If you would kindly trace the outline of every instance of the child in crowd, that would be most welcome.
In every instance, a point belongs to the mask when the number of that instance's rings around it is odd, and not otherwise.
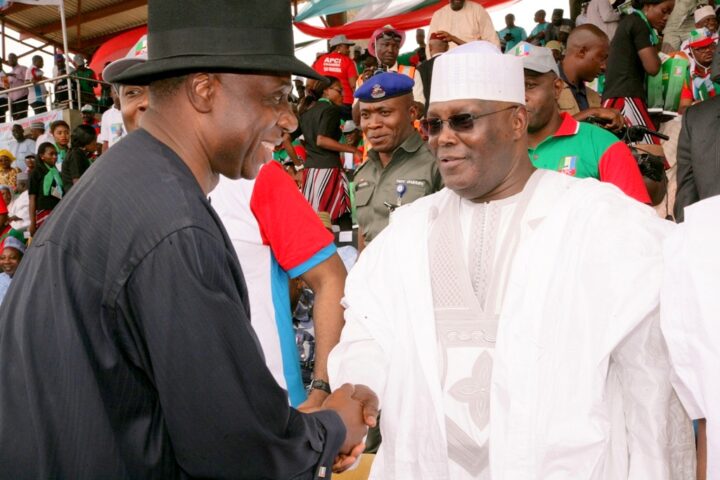
[[[30,175],[35,167],[36,161],[36,155],[27,155],[25,158],[26,172],[28,176]]]
[[[62,165],[69,150],[70,134],[70,127],[64,120],[58,120],[51,123],[50,129],[57,155],[57,162],[56,167],[60,170],[62,169]],[[42,152],[38,151],[38,155],[42,156]]]
[[[97,135],[95,129],[89,125],[78,125],[73,131],[71,137],[71,147],[62,168],[61,176],[64,188],[64,193],[67,194],[73,186],[90,166],[92,162],[91,157],[95,152],[97,148]]]
[[[0,252],[0,304],[1,304],[12,281],[12,279],[26,250],[25,244],[21,241],[14,237],[8,237],[3,243]]]
[[[33,171],[29,183],[29,204],[30,222],[29,231],[32,237],[50,215],[63,196],[63,183],[59,172],[56,166],[58,159],[58,152],[52,143],[46,142],[41,145],[39,149],[40,160]]]

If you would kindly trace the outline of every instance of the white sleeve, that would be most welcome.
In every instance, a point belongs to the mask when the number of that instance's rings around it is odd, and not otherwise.
[[[109,116],[110,108],[105,112],[104,112],[101,118],[101,128],[100,133],[98,136],[98,142],[103,143],[101,142],[108,141],[109,143],[109,137],[110,127]]]
[[[343,305],[345,309],[345,323],[339,342],[330,353],[328,360],[328,370],[331,387],[336,388],[345,383],[362,384],[371,388],[382,402],[392,354],[395,350],[393,346],[396,319],[391,318],[391,306],[386,304],[388,298],[393,298],[391,286],[384,282],[378,281],[393,255],[392,250],[387,244],[380,244],[376,241],[366,248],[347,277]]]
[[[671,372],[667,348],[660,329],[659,307],[649,314],[623,341],[612,354],[612,358],[617,364],[622,391],[622,398],[627,436],[628,462],[628,480],[657,479],[670,479],[672,469],[670,451],[671,430],[677,431],[684,424],[690,429],[689,420],[683,411],[680,415],[672,411],[673,391],[670,380]]]

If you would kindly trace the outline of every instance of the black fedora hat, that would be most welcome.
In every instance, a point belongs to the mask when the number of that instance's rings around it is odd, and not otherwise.
[[[283,0],[151,0],[148,3],[148,60],[131,67],[105,80],[118,83],[144,85],[159,79],[200,71],[230,72],[263,72],[283,74],[293,74],[321,80],[322,76],[294,56],[294,50],[290,3]]]

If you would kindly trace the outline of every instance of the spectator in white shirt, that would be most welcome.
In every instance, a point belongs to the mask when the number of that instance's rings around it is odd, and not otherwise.
[[[16,120],[27,116],[28,106],[28,93],[27,89],[19,89],[8,93],[12,111],[12,118]],[[25,85],[27,73],[27,68],[18,64],[18,59],[16,54],[10,52],[7,63],[12,69],[7,75],[9,78],[9,88],[19,87]]]
[[[30,85],[28,89],[28,103],[33,109],[34,114],[44,113],[47,112],[47,107],[46,103],[47,99],[47,89],[45,84],[40,82],[47,79],[46,78],[42,69],[44,65],[43,58],[39,55],[32,56],[32,66],[27,71],[26,80]]]
[[[8,206],[8,221],[12,229],[23,232],[26,231],[30,224],[29,211],[29,200],[28,187],[29,177],[27,173],[21,173],[17,175],[17,195]]]
[[[12,136],[14,137],[8,144],[8,149],[12,152],[16,159],[14,165],[17,168],[22,172],[26,172],[25,157],[35,153],[36,144],[35,141],[25,136],[23,127],[19,124],[14,124],[12,128]]]
[[[122,116],[118,94],[114,86],[111,90],[111,96],[113,103],[111,107],[103,113],[101,121],[101,131],[98,140],[102,145],[102,153],[104,153],[126,134]]]

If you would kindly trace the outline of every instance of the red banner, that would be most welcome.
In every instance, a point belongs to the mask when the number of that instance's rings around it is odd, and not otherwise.
[[[147,33],[147,26],[142,26],[119,34],[106,42],[100,46],[93,56],[89,66],[99,77],[107,63],[125,57],[130,50],[137,42],[141,37]]]
[[[318,38],[331,38],[336,35],[344,33],[349,39],[367,40],[375,30],[389,24],[399,30],[411,30],[429,25],[431,19],[434,12],[447,5],[447,0],[442,0],[436,4],[414,11],[390,17],[358,21],[335,27],[315,27],[302,22],[296,22],[294,25],[305,34]],[[486,8],[493,7],[514,2],[518,0],[472,0]]]

